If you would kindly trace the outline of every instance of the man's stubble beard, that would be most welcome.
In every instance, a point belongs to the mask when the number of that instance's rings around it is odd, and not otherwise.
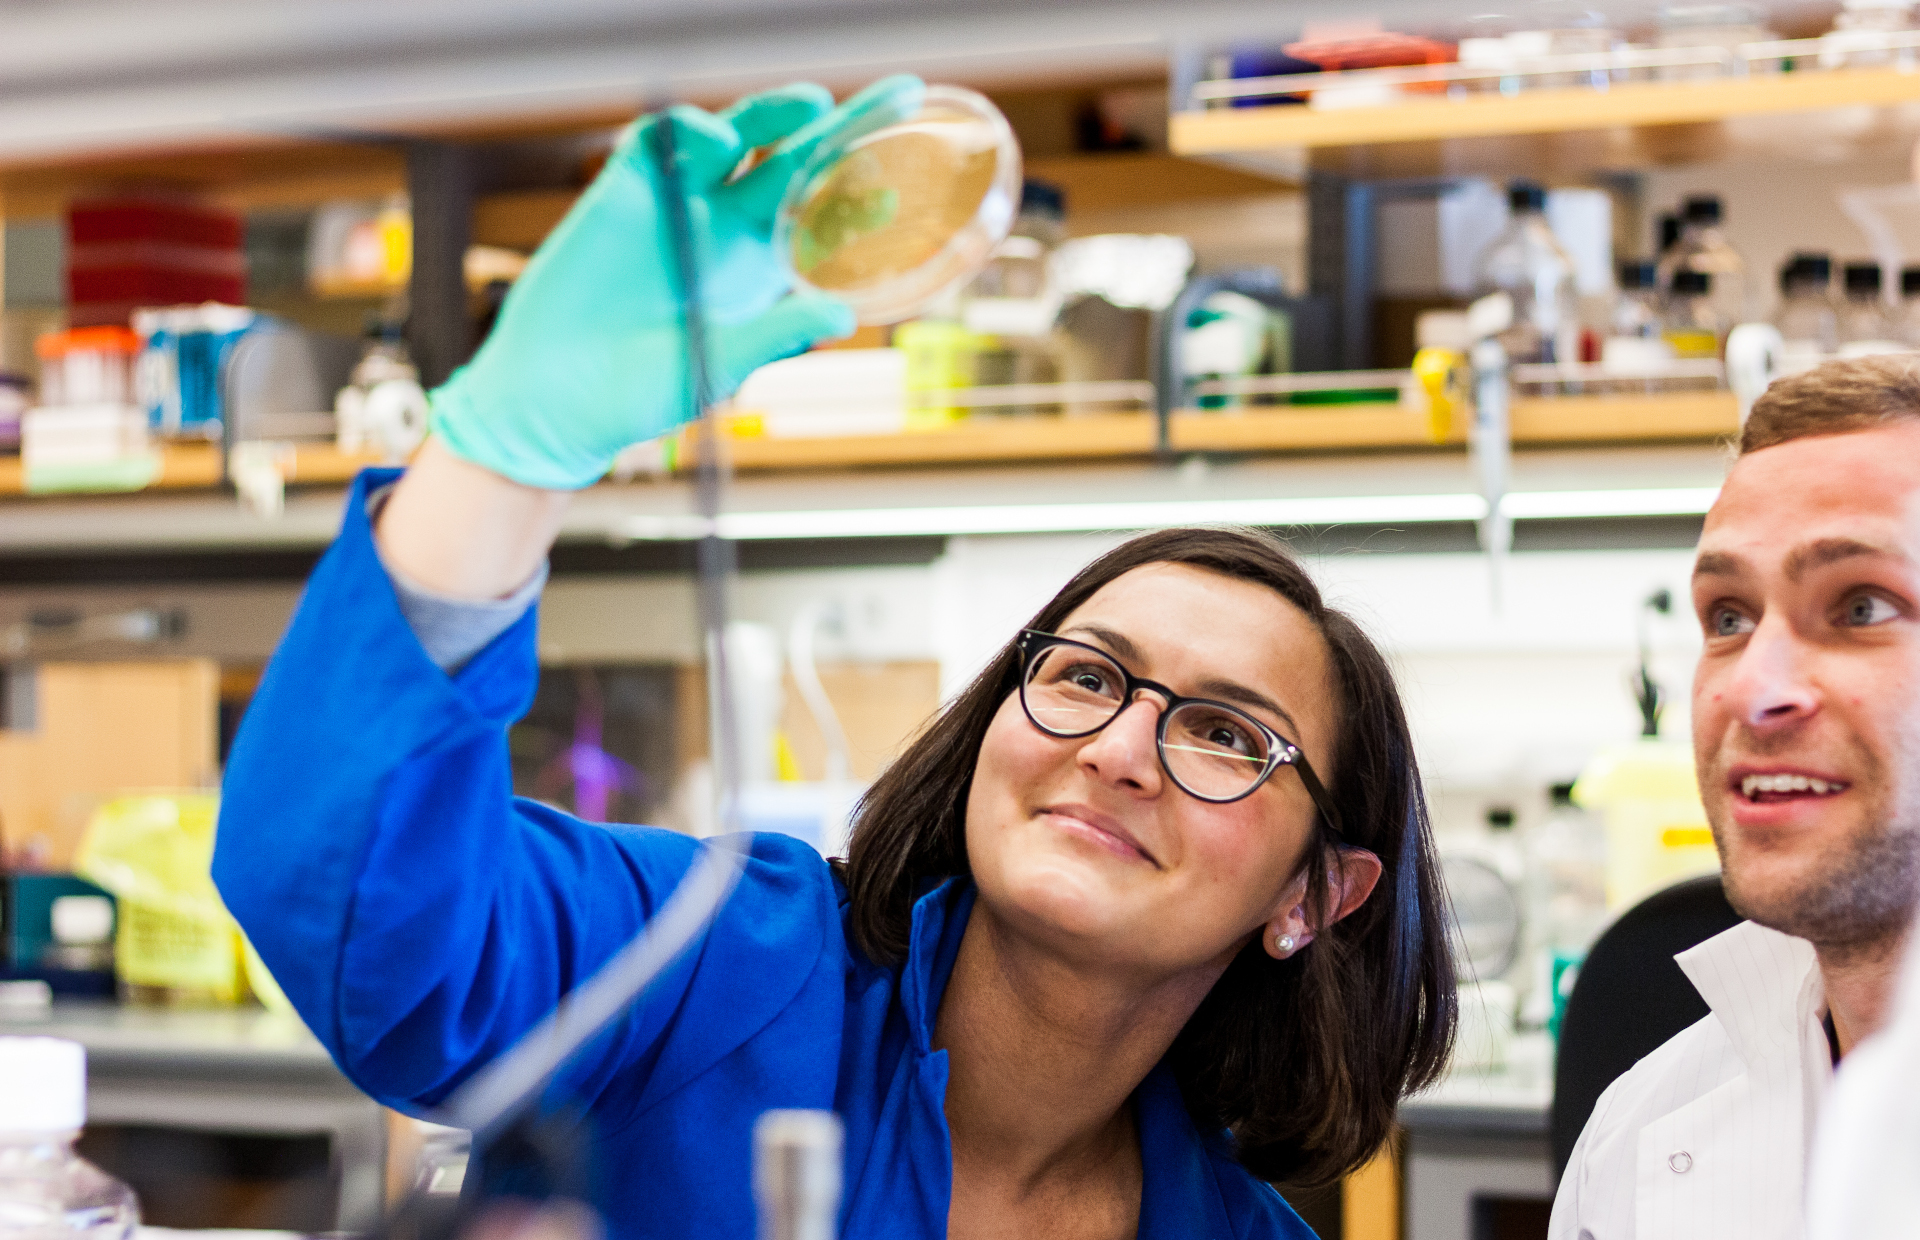
[[[1721,852],[1725,893],[1737,912],[1763,926],[1807,940],[1827,953],[1875,955],[1896,949],[1920,901],[1920,756],[1920,726],[1899,747],[1902,770],[1895,772],[1861,746],[1856,746],[1854,768],[1862,775],[1851,790],[1856,797],[1870,787],[1882,790],[1862,810],[1848,835],[1820,852],[1812,869],[1786,890],[1766,893],[1743,882],[1738,856],[1730,866],[1723,832],[1717,823],[1714,833]]]

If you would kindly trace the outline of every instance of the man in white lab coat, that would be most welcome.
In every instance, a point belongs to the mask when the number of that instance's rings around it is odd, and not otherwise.
[[[1754,404],[1735,463],[1705,523],[1691,589],[1705,641],[1692,692],[1696,768],[1732,905],[1749,920],[1676,958],[1712,1011],[1640,1062],[1601,1095],[1560,1183],[1551,1223],[1552,1240],[1627,1240],[1802,1237],[1806,1159],[1815,1116],[1841,1054],[1881,1024],[1920,885],[1920,359],[1886,356],[1836,362],[1776,383]]]

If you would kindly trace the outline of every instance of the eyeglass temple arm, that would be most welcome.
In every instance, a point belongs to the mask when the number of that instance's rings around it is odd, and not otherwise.
[[[1336,835],[1344,837],[1340,818],[1329,794],[1312,769],[1299,747],[1289,742],[1286,748],[1291,755],[1289,762],[1294,768],[1329,829]]]

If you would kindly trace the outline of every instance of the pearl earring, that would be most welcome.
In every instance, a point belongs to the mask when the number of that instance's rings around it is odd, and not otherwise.
[[[1291,954],[1295,946],[1295,940],[1293,936],[1284,934],[1277,934],[1275,940],[1276,948],[1283,957]]]

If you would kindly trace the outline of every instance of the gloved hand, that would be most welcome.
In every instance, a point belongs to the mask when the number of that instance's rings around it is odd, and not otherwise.
[[[432,394],[432,429],[455,454],[525,485],[551,489],[579,489],[601,478],[622,448],[669,431],[689,417],[688,366],[679,308],[676,272],[652,126],[663,122],[651,117],[628,129],[599,176],[540,248],[508,294],[491,335],[472,361]],[[770,243],[774,216],[785,191],[823,140],[851,128],[874,128],[914,113],[925,93],[921,80],[901,74],[872,84],[837,109],[825,89],[802,83],[751,96],[714,115],[684,105],[671,109],[680,177],[696,239],[713,397],[729,395],[753,369],[854,329],[853,313],[842,303],[819,294],[785,296],[791,278]],[[726,180],[748,152],[769,145],[772,154],[737,181]]]

